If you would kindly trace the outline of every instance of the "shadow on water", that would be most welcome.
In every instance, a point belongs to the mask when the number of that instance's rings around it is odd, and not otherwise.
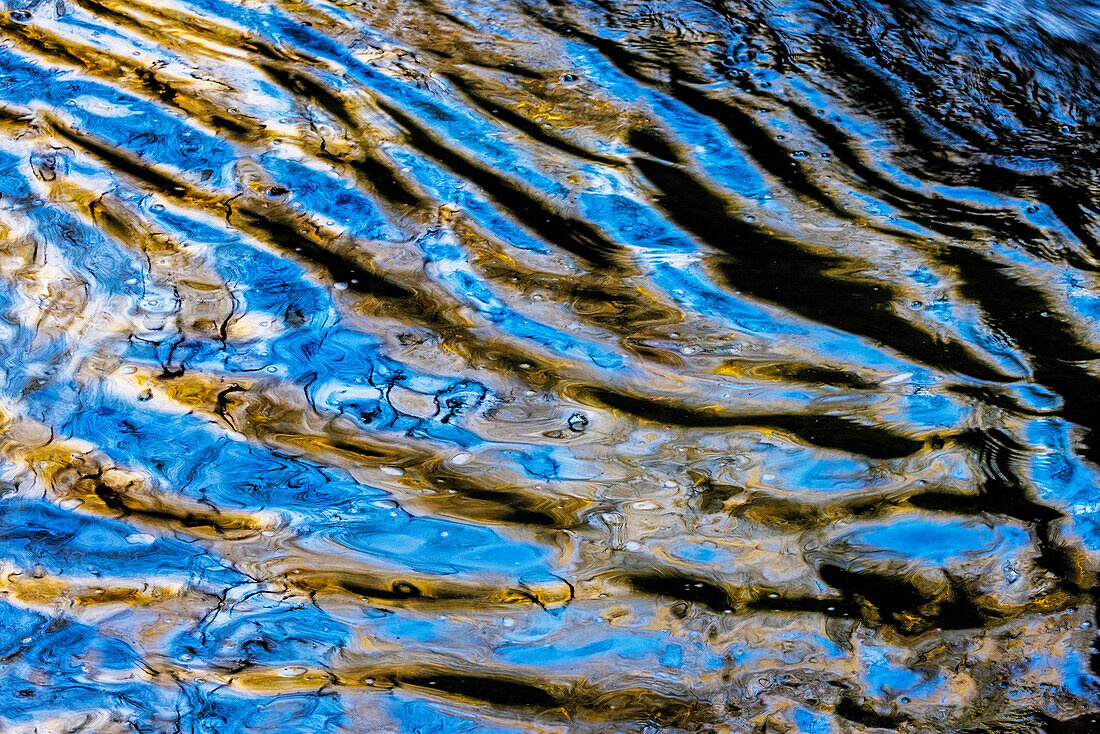
[[[1094,732],[1100,714],[1098,416],[1100,405],[1100,63],[1100,6],[1090,0],[718,2],[238,0],[8,0],[0,6],[0,458],[0,729],[4,732],[1029,732]]]

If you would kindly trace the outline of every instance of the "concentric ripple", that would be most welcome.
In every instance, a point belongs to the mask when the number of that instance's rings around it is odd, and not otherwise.
[[[1100,6],[1089,0],[777,0],[273,0],[5,0],[0,18],[0,732],[592,732],[982,732],[1059,734],[1100,730],[1100,655],[1096,633],[1100,559]]]

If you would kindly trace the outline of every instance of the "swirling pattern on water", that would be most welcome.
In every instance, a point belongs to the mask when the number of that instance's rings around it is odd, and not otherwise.
[[[0,728],[5,732],[1048,732],[1095,732],[1100,705],[1095,609],[1100,552],[1100,139],[1100,5],[1079,0],[765,1],[749,0],[6,0],[0,20],[0,496]]]

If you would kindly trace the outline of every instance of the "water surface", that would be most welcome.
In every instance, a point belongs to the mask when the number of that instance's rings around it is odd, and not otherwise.
[[[1100,142],[1100,6],[1088,0],[753,1],[457,0],[6,0],[0,20],[0,731],[9,732],[806,732],[1094,732],[1100,710],[1095,602],[1100,555]]]

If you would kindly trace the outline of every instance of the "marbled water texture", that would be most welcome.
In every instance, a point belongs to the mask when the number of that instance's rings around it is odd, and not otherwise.
[[[1100,558],[1100,4],[1079,0],[5,0],[0,18],[0,732],[122,734],[569,732],[1085,734],[1100,731],[1096,615]]]

